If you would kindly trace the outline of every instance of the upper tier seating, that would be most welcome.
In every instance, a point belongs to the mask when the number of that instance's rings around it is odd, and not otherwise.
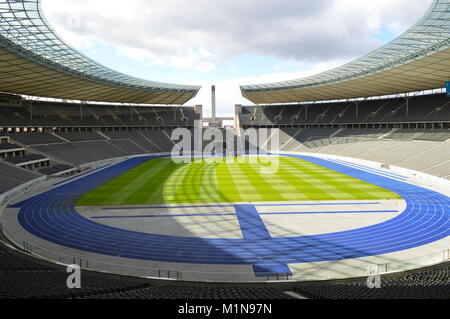
[[[82,141],[90,141],[101,140],[105,140],[105,138],[99,134],[95,132],[71,132],[69,133],[59,132],[58,131],[57,136],[62,138],[65,140],[73,142]]]
[[[388,139],[403,140],[420,140],[433,141],[442,142],[450,139],[450,134],[449,130],[430,130],[405,129],[401,130],[397,130],[384,137]]]
[[[45,156],[37,154],[29,154],[27,155],[15,157],[10,157],[5,160],[9,162],[10,163],[15,164],[15,165],[28,162],[43,160],[47,159]]]
[[[0,144],[0,150],[2,151],[6,151],[19,149],[23,149],[22,147],[16,144],[8,143],[4,143]]]
[[[400,98],[360,101],[358,101],[358,108],[356,102],[319,103],[310,104],[257,106],[249,106],[243,107],[242,112],[239,116],[241,126],[270,125],[290,125],[313,124],[339,124],[362,123],[389,123],[422,122],[433,122],[450,121],[450,99],[444,94],[439,94],[435,95],[429,95],[410,97],[408,108],[405,97]]]
[[[13,140],[25,145],[34,145],[45,144],[60,143],[65,141],[56,136],[46,132],[41,132],[43,133],[14,133],[10,134],[10,138]]]
[[[76,127],[81,126],[85,127],[118,126],[193,126],[195,120],[199,119],[199,116],[192,107],[137,107],[106,105],[82,105],[46,102],[40,101],[28,102],[22,106],[2,106],[2,113],[0,117],[0,127],[53,127],[66,126]]]

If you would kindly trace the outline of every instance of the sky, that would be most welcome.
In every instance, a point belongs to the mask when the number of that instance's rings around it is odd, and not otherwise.
[[[211,85],[216,84],[218,116],[232,116],[235,104],[252,105],[240,93],[239,85],[263,83],[296,79],[331,69],[367,54],[390,41],[410,27],[424,15],[433,0],[207,0],[42,0],[44,15],[59,35],[70,45],[103,65],[129,75],[149,80],[181,84],[202,85],[202,91],[186,105],[204,105],[205,117],[210,115]]]

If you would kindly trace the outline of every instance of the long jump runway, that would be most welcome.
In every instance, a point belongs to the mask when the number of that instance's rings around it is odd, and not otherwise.
[[[69,182],[46,192],[11,206],[11,208],[20,208],[17,218],[21,226],[30,233],[52,243],[91,253],[140,260],[189,264],[222,265],[252,265],[255,277],[264,276],[268,273],[290,273],[289,264],[294,264],[331,261],[375,256],[409,249],[421,246],[443,239],[449,235],[450,198],[434,191],[407,183],[401,178],[394,178],[357,167],[308,156],[292,155],[279,155],[296,157],[392,191],[400,195],[406,201],[406,209],[395,217],[379,224],[361,228],[324,234],[292,237],[271,237],[253,205],[236,205],[236,214],[244,237],[239,239],[182,237],[153,234],[134,231],[108,226],[82,216],[74,207],[79,197],[108,181],[155,157],[143,157],[130,159],[117,165],[103,169],[92,174]]]

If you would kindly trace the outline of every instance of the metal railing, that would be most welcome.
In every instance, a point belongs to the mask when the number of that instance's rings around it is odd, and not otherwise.
[[[158,278],[163,278],[172,279],[181,280],[182,278],[182,272],[178,271],[170,270],[158,270]],[[173,274],[176,276],[172,277],[172,275]],[[167,276],[164,276],[164,274],[167,274]]]
[[[306,272],[299,270],[291,273],[285,272],[268,272],[258,273],[259,277],[254,277],[251,272],[239,272],[225,271],[221,272],[204,270],[200,271],[168,269],[159,269],[120,263],[111,263],[85,258],[81,258],[39,247],[23,241],[23,250],[37,257],[59,263],[65,265],[78,265],[81,269],[127,276],[173,280],[204,281],[237,281],[246,282],[277,281],[306,281],[313,280],[307,276]],[[417,269],[449,261],[450,249],[412,259],[381,264],[370,264],[368,268],[358,267],[352,264],[346,264],[345,261],[331,262],[325,267],[309,270],[310,274],[316,271],[325,271],[329,273],[329,279],[359,277],[385,274],[395,272],[399,272]]]
[[[369,273],[373,274],[374,272],[378,272],[378,274],[385,274],[389,273],[406,271],[425,267],[430,266],[444,262],[449,261],[450,248],[449,249],[436,253],[423,256],[403,261],[398,261],[376,265],[369,270]]]
[[[217,280],[218,281],[230,281],[231,278],[236,278],[236,281],[264,281],[264,279],[271,281],[275,280],[279,281],[292,280],[292,273],[281,273],[275,272],[261,273],[262,277],[252,278],[252,272],[230,272],[232,271],[217,272],[205,270],[199,271],[168,269],[159,269],[120,263],[110,263],[91,259],[84,257],[82,258],[44,248],[38,246],[24,241],[21,247],[25,252],[42,259],[58,263],[64,265],[78,265],[81,269],[86,270],[129,276],[164,279],[169,280],[180,280],[203,281]]]
[[[267,281],[276,279],[277,281],[281,280],[285,280],[290,281],[292,277],[292,273],[288,272],[269,272],[271,273],[267,273],[266,276]]]

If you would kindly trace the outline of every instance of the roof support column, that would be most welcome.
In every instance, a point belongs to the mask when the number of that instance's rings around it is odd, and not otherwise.
[[[406,97],[406,117],[410,116],[409,115],[409,99],[410,98]]]

